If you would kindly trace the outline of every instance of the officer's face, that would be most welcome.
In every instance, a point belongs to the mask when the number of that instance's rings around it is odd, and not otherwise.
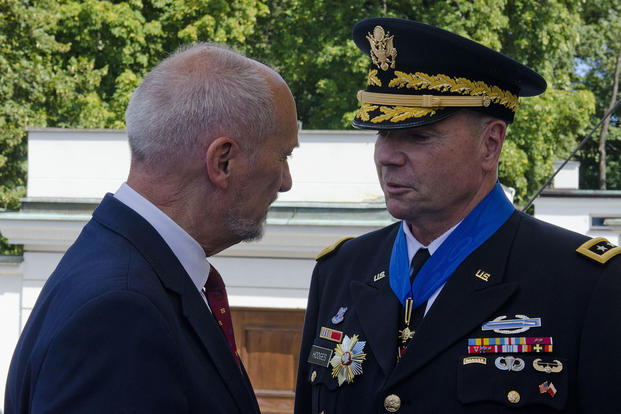
[[[425,221],[432,223],[449,223],[459,216],[459,221],[471,208],[472,202],[489,182],[482,167],[484,154],[481,121],[476,117],[465,111],[460,111],[444,120],[425,126],[408,129],[381,131],[378,135],[375,147],[375,161],[381,186],[383,190],[388,210],[395,218],[404,219],[411,224],[424,225]]]

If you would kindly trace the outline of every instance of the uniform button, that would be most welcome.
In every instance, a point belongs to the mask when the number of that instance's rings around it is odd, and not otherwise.
[[[315,372],[314,370],[311,374],[311,382],[314,382],[317,376],[316,370]]]
[[[517,391],[513,390],[507,394],[507,398],[510,403],[517,404],[520,400],[520,395]]]
[[[399,410],[400,409],[401,403],[400,397],[394,394],[391,394],[386,397],[384,401],[384,406],[387,412],[395,412]]]

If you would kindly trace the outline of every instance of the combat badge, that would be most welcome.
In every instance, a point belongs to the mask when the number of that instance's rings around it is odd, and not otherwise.
[[[604,264],[613,257],[621,253],[621,247],[617,247],[611,243],[606,239],[602,237],[597,237],[586,242],[576,249],[577,252],[599,263]]]
[[[331,322],[334,324],[338,324],[342,322],[344,318],[344,315],[348,308],[346,307],[340,307],[336,314],[331,318]]]
[[[515,319],[506,319],[506,316],[500,316],[490,321],[483,324],[481,328],[483,331],[492,330],[497,333],[506,334],[514,334],[524,332],[533,327],[541,327],[541,318],[530,318],[525,315],[515,315]]]
[[[557,360],[553,360],[552,362],[543,362],[540,358],[536,358],[533,362],[533,366],[535,370],[540,372],[544,372],[548,374],[562,372],[563,366],[561,362]]]
[[[358,341],[358,335],[353,335],[351,338],[345,334],[342,344],[338,344],[334,350],[334,355],[330,361],[332,368],[332,377],[337,378],[339,387],[346,381],[349,383],[353,382],[354,376],[359,375],[363,373],[362,367],[362,363],[366,358],[366,354],[363,352],[366,341]]]

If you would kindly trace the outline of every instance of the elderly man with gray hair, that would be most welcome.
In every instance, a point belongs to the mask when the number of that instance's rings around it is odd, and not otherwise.
[[[200,44],[180,50],[155,67],[135,91],[125,112],[132,158],[129,176],[114,195],[107,194],[72,247],[67,252],[44,287],[16,347],[7,381],[5,413],[259,413],[252,387],[236,350],[226,292],[222,279],[207,258],[240,241],[260,237],[269,205],[275,200],[278,192],[290,190],[292,184],[287,159],[298,143],[296,110],[292,95],[283,79],[268,67],[215,44]]]

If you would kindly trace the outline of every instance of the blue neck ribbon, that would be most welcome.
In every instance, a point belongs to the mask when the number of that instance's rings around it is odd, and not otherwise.
[[[391,254],[389,269],[389,281],[392,289],[401,303],[405,306],[405,300],[411,296],[413,300],[413,308],[417,307],[428,300],[435,291],[447,281],[450,276],[463,261],[467,257],[490,237],[507,221],[514,211],[514,206],[506,197],[499,183],[493,189],[464,219],[425,263],[416,276],[413,282],[410,286],[410,264],[408,258],[407,243],[402,224],[399,229]]]

